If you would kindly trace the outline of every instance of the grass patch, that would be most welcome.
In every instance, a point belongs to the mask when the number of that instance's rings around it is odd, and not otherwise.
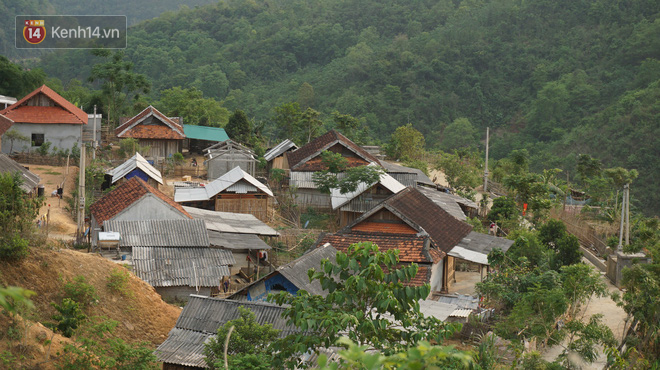
[[[46,172],[43,174],[52,175],[61,175],[61,172],[58,172],[50,170]]]

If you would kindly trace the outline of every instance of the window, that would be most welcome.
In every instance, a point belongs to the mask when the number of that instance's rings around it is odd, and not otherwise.
[[[39,147],[44,143],[45,139],[44,134],[32,134],[31,137],[32,145],[38,147]]]

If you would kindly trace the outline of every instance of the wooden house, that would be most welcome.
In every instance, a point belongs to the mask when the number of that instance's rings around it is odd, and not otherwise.
[[[471,226],[454,218],[417,190],[412,188],[407,188],[392,196],[361,216],[337,233],[325,235],[318,245],[330,244],[338,250],[346,251],[351,244],[364,241],[371,241],[378,245],[381,250],[400,249],[399,259],[402,264],[415,262],[419,265],[418,275],[408,284],[413,285],[431,284],[431,291],[447,291],[450,281],[454,281],[454,258],[447,253],[471,232]]]
[[[238,166],[210,183],[200,187],[176,187],[174,197],[176,202],[188,206],[210,210],[226,212],[251,214],[262,221],[267,222],[269,205],[273,197],[272,191],[266,186]]]
[[[104,188],[120,184],[134,177],[138,177],[153,187],[157,189],[164,184],[160,171],[151,165],[140,153],[137,153],[120,165],[106,172],[106,180]]]
[[[9,150],[19,150],[23,151],[35,149],[46,142],[51,142],[52,148],[71,149],[80,142],[82,133],[82,127],[88,123],[88,117],[86,113],[45,85],[38,88],[10,106],[0,111],[0,115],[5,116],[4,124],[0,123],[0,126],[6,126],[7,119],[13,121],[13,128],[28,138],[29,141],[15,142],[12,148],[7,137],[3,138],[2,152],[9,154]]]
[[[334,263],[337,251],[336,249],[329,245],[325,245],[308,252],[287,264],[279,267],[274,271],[260,279],[255,281],[227,298],[242,301],[265,301],[269,293],[276,294],[281,291],[286,291],[295,296],[299,290],[303,290],[312,295],[316,295],[327,296],[327,291],[323,290],[318,280],[310,282],[307,272],[313,268],[321,272],[321,264],[322,260],[327,259]]]
[[[354,167],[371,164],[380,166],[380,162],[376,158],[335,130],[331,130],[298,149],[294,151],[286,153],[286,162],[289,172],[289,186],[297,188],[296,200],[300,206],[331,210],[331,198],[329,194],[324,194],[318,190],[313,180],[313,173],[326,169],[321,160],[321,153],[327,150],[340,154],[348,161],[348,167]]]
[[[134,138],[138,140],[140,146],[149,146],[149,152],[144,154],[151,157],[167,158],[182,151],[183,143],[186,138],[181,120],[177,117],[173,118],[167,117],[152,106],[149,106],[137,115],[133,117],[121,119],[123,122],[115,131],[116,136],[121,139],[128,138]]]
[[[283,338],[289,335],[300,333],[300,329],[288,323],[282,315],[286,308],[264,302],[241,302],[193,295],[184,307],[173,329],[169,332],[168,337],[154,352],[159,362],[163,363],[163,370],[203,369],[207,368],[204,351],[205,345],[211,337],[215,337],[217,330],[228,322],[240,318],[239,307],[248,308],[255,316],[255,321],[260,325],[271,324],[273,329],[278,330],[278,337]]]
[[[232,276],[239,273],[242,269],[246,275],[251,276],[258,258],[259,252],[272,250],[270,246],[264,242],[263,238],[279,237],[279,233],[251,214],[219,212],[184,206],[183,208],[194,218],[205,220],[209,241],[211,247],[229,250],[237,262],[230,267]],[[259,268],[265,268],[267,264],[261,263]]]
[[[207,168],[208,180],[214,180],[224,175],[236,167],[240,167],[244,171],[254,177],[256,166],[256,160],[254,152],[250,149],[232,140],[227,140],[209,147],[204,150],[207,159],[204,163]]]
[[[269,174],[271,169],[280,169],[284,170],[288,169],[288,165],[286,155],[286,153],[294,151],[298,149],[298,147],[292,140],[286,139],[274,147],[270,149],[264,154],[264,158],[267,162],[267,169]]]
[[[343,194],[337,189],[331,190],[331,199],[332,209],[339,212],[340,227],[344,227],[351,223],[364,213],[369,211],[386,199],[395,194],[407,188],[387,173],[383,173],[378,182],[372,184],[360,183],[355,191]]]
[[[236,263],[230,251],[211,248],[204,221],[196,219],[179,219],[177,220],[105,221],[104,226],[106,231],[118,233],[120,238],[119,245],[122,253],[126,253],[136,275],[149,284],[165,299],[175,299],[181,301],[187,301],[190,294],[199,294],[209,296],[217,293],[222,279],[230,276],[230,267]]]
[[[188,219],[192,218],[182,207],[156,188],[151,186],[136,176],[121,184],[90,206],[92,238],[92,245],[97,246],[99,232],[104,230],[104,222],[115,220],[126,220],[131,221],[161,219]]]

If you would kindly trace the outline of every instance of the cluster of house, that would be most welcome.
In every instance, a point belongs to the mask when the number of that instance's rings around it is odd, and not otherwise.
[[[477,213],[476,203],[441,190],[421,171],[381,160],[334,129],[299,147],[287,139],[266,152],[267,168],[283,170],[287,186],[295,191],[297,205],[337,213],[341,228],[338,232],[322,234],[314,247],[297,260],[279,267],[272,266],[267,255],[271,248],[266,241],[280,234],[267,225],[275,203],[274,194],[265,181],[255,178],[256,157],[253,151],[229,139],[224,130],[183,125],[180,119],[166,116],[151,106],[135,116],[124,120],[114,133],[120,138],[136,138],[142,146],[149,145],[151,157],[165,157],[180,152],[186,139],[190,148],[204,148],[208,177],[207,182],[180,181],[175,183],[173,199],[163,192],[166,185],[159,170],[139,153],[107,172],[104,187],[115,187],[91,206],[91,238],[94,249],[121,258],[132,264],[135,274],[150,284],[164,297],[188,301],[169,337],[155,352],[165,368],[204,367],[203,344],[223,324],[238,317],[238,306],[251,308],[260,323],[270,323],[284,335],[297,331],[279,316],[283,308],[264,302],[269,293],[284,291],[295,294],[302,289],[314,294],[325,295],[318,283],[308,282],[306,270],[320,267],[322,259],[333,259],[337,251],[346,251],[351,244],[364,241],[374,242],[383,250],[398,249],[401,265],[415,263],[419,265],[418,275],[408,284],[417,286],[430,283],[432,295],[420,305],[424,312],[444,320],[463,320],[477,309],[478,303],[471,297],[443,296],[455,280],[457,260],[463,260],[479,265],[482,272],[488,268],[487,254],[497,248],[506,251],[513,241],[474,232],[465,219]],[[31,135],[33,146],[47,139],[62,149],[81,138],[79,125],[87,125],[88,116],[47,87],[43,86],[0,112],[0,135],[13,125],[25,135]],[[360,184],[355,191],[322,193],[313,180],[313,173],[325,169],[320,155],[326,151],[341,153],[350,167],[368,165],[381,167],[383,172],[377,182]],[[0,171],[4,168],[5,157],[0,156]],[[259,279],[260,268],[269,273]],[[63,128],[67,125],[75,125],[68,131]]]

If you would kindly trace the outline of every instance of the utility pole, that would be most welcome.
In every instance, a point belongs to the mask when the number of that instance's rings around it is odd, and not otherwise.
[[[94,114],[93,125],[94,123],[93,130],[92,148],[93,150],[93,160],[97,159],[96,158],[96,147],[97,149],[96,141],[97,113],[97,107],[98,106],[94,105]]]
[[[624,234],[624,223],[627,223],[629,220],[626,213],[629,208],[627,204],[628,200],[626,193],[627,194],[629,188],[629,184],[625,184],[624,187],[622,196],[621,215],[619,238],[618,251],[622,251],[623,242]],[[626,245],[630,244],[629,243],[629,225],[626,229]]]
[[[83,240],[85,221],[84,215],[85,207],[85,167],[86,147],[85,143],[83,139],[83,128],[81,124],[81,149],[79,163],[79,196],[77,220],[77,225],[78,229],[77,234],[77,240],[79,243]]]
[[[629,208],[630,200],[630,184],[626,184],[624,187],[625,191],[626,203],[626,226],[625,241],[625,245],[629,245],[630,223],[629,219],[630,213],[630,206]]]
[[[488,177],[489,173],[488,171],[489,151],[489,127],[487,127],[486,146],[485,168],[484,173],[484,185],[483,189],[484,193],[487,193],[488,181]]]

